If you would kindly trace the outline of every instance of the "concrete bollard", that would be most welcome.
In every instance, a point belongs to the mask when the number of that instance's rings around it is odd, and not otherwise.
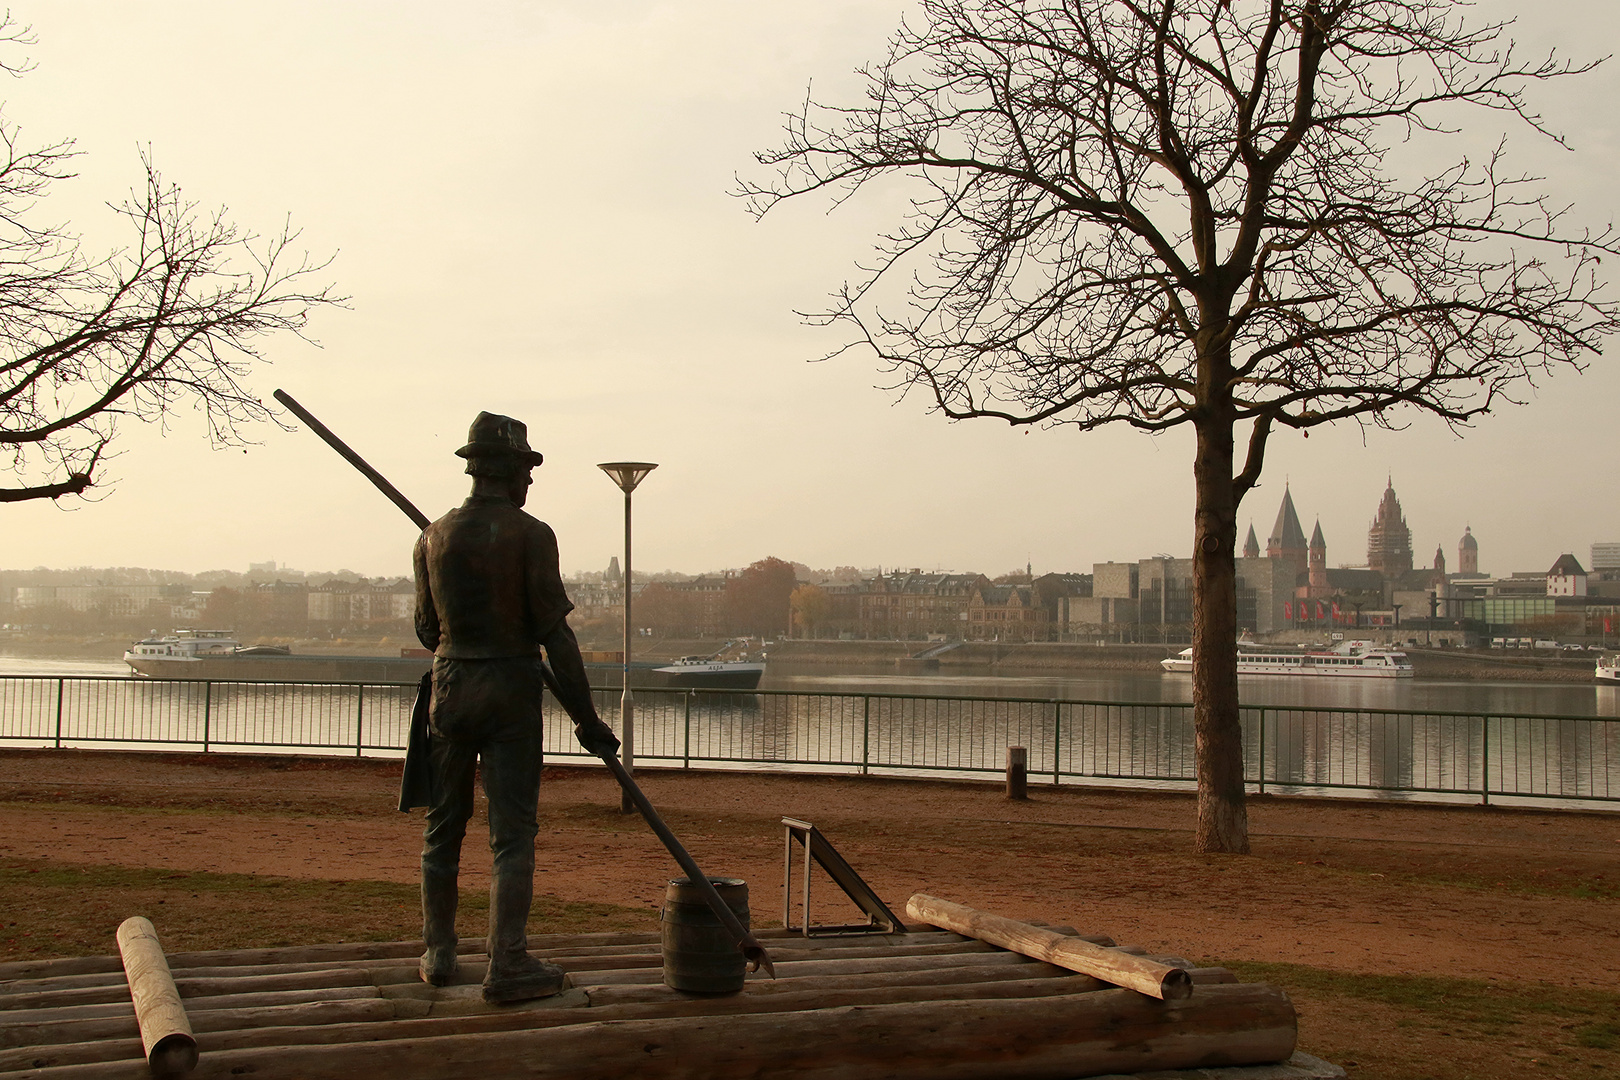
[[[1027,748],[1020,746],[1008,746],[1007,751],[1006,776],[1006,797],[1011,800],[1027,800]]]

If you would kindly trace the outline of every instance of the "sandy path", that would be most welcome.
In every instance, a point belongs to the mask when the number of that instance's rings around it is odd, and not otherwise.
[[[1190,797],[1038,788],[1028,804],[1008,803],[992,785],[657,771],[642,774],[649,794],[706,870],[747,878],[757,919],[781,917],[781,815],[814,820],[892,907],[921,890],[1012,915],[1070,924],[1189,958],[1294,962],[1373,973],[1430,973],[1608,987],[1620,960],[1620,816],[1257,798],[1251,809],[1255,854],[1244,859],[1192,855]],[[398,763],[0,750],[0,857],[333,879],[415,880],[421,817],[393,810]],[[549,771],[542,796],[538,890],[564,898],[656,907],[675,866],[643,825],[618,815],[616,791],[601,770]],[[488,882],[482,822],[475,820],[464,859],[464,881],[475,888]],[[855,913],[825,880],[817,882],[818,919],[842,922]]]

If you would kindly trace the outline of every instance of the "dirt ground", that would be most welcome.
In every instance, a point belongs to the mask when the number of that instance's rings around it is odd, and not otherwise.
[[[901,917],[907,896],[923,891],[1006,915],[1066,925],[1201,962],[1284,963],[1365,975],[1427,975],[1612,991],[1620,950],[1620,814],[1263,797],[1250,800],[1252,856],[1218,857],[1192,854],[1193,799],[1187,795],[1036,786],[1028,802],[1009,802],[996,785],[864,778],[643,770],[644,789],[707,872],[746,878],[757,925],[781,920],[784,814],[814,822]],[[415,881],[422,815],[396,812],[398,762],[0,749],[0,859],[406,883]],[[560,898],[645,907],[650,930],[674,864],[640,820],[619,814],[617,790],[602,769],[548,769],[542,788],[537,891]],[[853,922],[858,914],[829,880],[817,878],[815,913],[818,922]],[[475,821],[463,860],[464,886],[488,883],[483,821]]]

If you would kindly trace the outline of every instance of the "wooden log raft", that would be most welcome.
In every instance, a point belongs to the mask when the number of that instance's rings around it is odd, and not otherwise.
[[[906,904],[909,918],[952,931],[1163,1000],[1180,1000],[1192,995],[1192,982],[1185,969],[1106,948],[1031,925],[918,892]]]
[[[198,1060],[196,1042],[154,928],[145,917],[135,916],[123,921],[116,935],[148,1067],[151,1073],[161,1076],[186,1072],[194,1068]]]
[[[1294,1047],[1294,1015],[1285,995],[1271,987],[1238,985],[1224,969],[1189,970],[1198,992],[1190,999],[1162,1001],[949,931],[805,938],[763,930],[779,963],[797,965],[776,981],[750,979],[741,993],[717,996],[683,994],[664,986],[656,935],[560,935],[531,938],[532,949],[567,966],[574,986],[555,998],[510,1008],[485,1005],[472,978],[483,958],[468,951],[457,984],[437,989],[419,982],[412,959],[419,942],[182,954],[167,958],[204,1053],[192,1077],[323,1078],[394,1073],[415,1078],[605,1077],[631,1073],[646,1080],[874,1080],[879,1077],[955,1080],[1035,1080],[1186,1067],[1259,1064],[1286,1057]],[[126,982],[113,963],[31,961],[0,969],[0,1076],[7,1080],[147,1080],[151,1075],[129,998],[117,1007],[107,992]],[[1123,945],[1112,951],[1130,958],[1147,950]],[[1150,957],[1159,964],[1192,966],[1175,957]]]
[[[867,1076],[897,1080],[1060,1080],[1117,1073],[1273,1062],[1289,1058],[1295,1043],[1295,1012],[1282,991],[1263,985],[1211,985],[1187,1001],[1164,1002],[1122,989],[1019,1000],[947,1000],[776,1013],[586,1022],[544,1029],[349,1043],[210,1051],[195,1074],[198,1080],[242,1076],[335,1080],[361,1075],[409,1075],[415,1080],[457,1080],[472,1075],[540,1080],[603,1080],[627,1075],[715,1080],[858,1080]],[[145,1080],[145,1063],[98,1063],[39,1071],[39,1077]]]

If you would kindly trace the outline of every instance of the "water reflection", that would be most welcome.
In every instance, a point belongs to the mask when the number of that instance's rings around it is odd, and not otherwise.
[[[1375,709],[1510,714],[1620,716],[1620,687],[1581,683],[1542,683],[1408,679],[1318,678],[1252,676],[1239,679],[1240,698],[1245,706],[1290,706],[1362,710]],[[771,663],[761,689],[830,692],[1056,698],[1086,701],[1154,702],[1191,702],[1191,676],[1134,671],[1049,674],[1009,674],[993,668],[964,668],[943,674],[903,675],[883,666],[854,667],[831,671],[824,665]]]

